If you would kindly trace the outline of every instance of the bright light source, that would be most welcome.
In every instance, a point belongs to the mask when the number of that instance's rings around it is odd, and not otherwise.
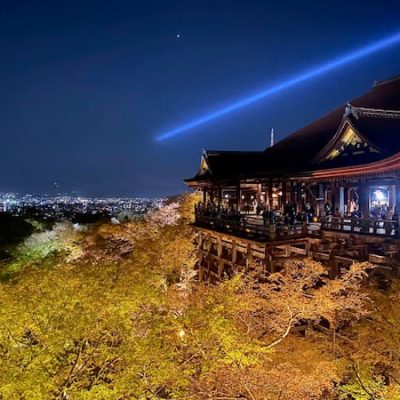
[[[382,190],[376,190],[375,193],[376,197],[378,201],[381,201],[385,199],[385,196]]]
[[[182,329],[180,329],[178,333],[178,335],[181,339],[182,338],[185,336],[185,331]]]
[[[352,52],[336,58],[321,65],[301,73],[285,81],[279,83],[274,86],[262,89],[262,90],[242,99],[232,103],[223,108],[213,111],[210,113],[199,117],[180,126],[155,137],[155,141],[162,141],[209,122],[225,115],[254,103],[272,95],[315,77],[323,74],[340,67],[396,44],[400,41],[400,31],[385,38],[374,42]]]

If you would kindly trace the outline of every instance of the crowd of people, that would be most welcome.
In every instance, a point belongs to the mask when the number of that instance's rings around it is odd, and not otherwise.
[[[250,210],[254,210],[255,215],[260,218],[265,226],[272,224],[293,226],[293,225],[312,222],[316,214],[313,206],[309,203],[304,203],[300,212],[295,205],[290,203],[285,204],[282,212],[276,209],[270,208],[264,203],[252,205],[247,207],[243,206],[241,212],[234,208],[222,205],[218,205],[210,201],[206,203],[198,203],[196,206],[196,217],[201,219],[202,217],[213,218],[216,223],[226,221],[241,224],[251,214]],[[394,232],[395,236],[399,230],[399,214],[396,206],[394,209],[384,206],[378,206],[371,209],[368,219],[372,221],[378,221],[383,229],[390,235]],[[337,217],[347,217],[356,220],[355,225],[361,225],[365,220],[357,206],[347,208],[348,212],[346,215],[342,215],[337,208],[334,208],[328,201],[324,205],[324,213],[329,226],[339,228]]]
[[[195,209],[196,216],[202,217],[202,216],[234,221],[240,222],[242,218],[242,214],[240,212],[229,207],[219,206],[211,202],[207,202],[206,204],[200,202],[200,203],[196,204]]]
[[[269,208],[263,203],[255,207],[256,216],[261,217],[264,225],[273,224],[277,224],[294,225],[300,223],[307,222],[307,223],[312,221],[315,215],[314,208],[308,203],[303,205],[303,210],[300,212],[297,211],[295,205],[289,203],[285,206],[283,214],[271,208]],[[198,203],[196,206],[196,215],[199,217],[209,217],[224,220],[240,222],[245,216],[250,214],[244,206],[243,213],[230,207],[220,206],[208,201],[206,204],[202,203]]]

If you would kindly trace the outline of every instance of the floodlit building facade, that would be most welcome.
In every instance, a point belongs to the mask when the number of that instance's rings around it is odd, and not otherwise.
[[[243,151],[203,151],[199,170],[193,178],[184,180],[190,187],[203,192],[203,202],[196,207],[196,225],[200,232],[219,232],[221,238],[229,236],[260,243],[266,248],[277,241],[302,240],[318,244],[335,233],[334,243],[340,238],[366,243],[376,237],[396,240],[399,236],[400,184],[400,76],[375,83],[367,93],[337,108],[264,151],[253,152]],[[265,253],[261,260],[265,262]]]

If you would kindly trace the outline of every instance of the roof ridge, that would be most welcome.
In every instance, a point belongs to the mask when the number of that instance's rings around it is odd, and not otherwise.
[[[261,153],[264,151],[262,150],[256,151],[258,150],[251,151],[233,150],[207,150],[207,149],[203,151],[208,155],[230,154],[244,154],[249,153],[247,154]]]
[[[392,76],[392,77],[380,80],[375,80],[373,84],[373,88],[384,85],[388,83],[390,83],[397,80],[400,80],[400,74],[398,75]]]
[[[400,110],[394,110],[380,109],[363,107],[359,107],[348,104],[345,111],[345,116],[351,114],[357,119],[361,116],[365,117],[376,118],[382,117],[390,119],[400,119]]]

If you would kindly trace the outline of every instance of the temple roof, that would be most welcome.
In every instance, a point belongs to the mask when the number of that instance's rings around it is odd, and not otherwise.
[[[400,76],[380,82],[376,82],[370,91],[346,104],[342,105],[306,126],[294,132],[286,138],[266,150],[257,152],[225,151],[208,150],[203,152],[202,164],[204,168],[193,178],[185,181],[189,184],[204,182],[218,182],[274,176],[291,176],[304,173],[308,171],[362,164],[384,159],[400,151]]]

